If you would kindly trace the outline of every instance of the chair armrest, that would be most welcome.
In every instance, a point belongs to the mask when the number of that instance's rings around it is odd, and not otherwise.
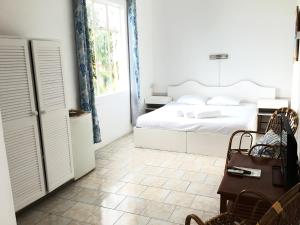
[[[239,134],[241,134],[240,141],[241,144],[241,141],[245,134],[246,136],[247,134],[251,136],[253,139],[253,135],[251,134],[265,134],[257,131],[245,130],[238,130],[236,131],[231,135],[229,143],[229,148],[231,148],[232,142],[235,136]]]
[[[245,203],[242,201],[243,197],[254,198],[256,201],[256,203],[250,212],[251,212],[248,216],[250,217],[246,218],[242,218],[245,224],[249,224],[248,222],[255,224],[261,217],[266,212],[261,212],[261,208],[260,207],[264,206],[265,210],[267,210],[272,206],[272,202],[263,194],[262,193],[249,190],[244,190],[239,193],[234,202],[233,206],[230,211],[230,213],[238,217],[243,217],[240,215],[236,215],[241,213],[239,206],[243,206]]]
[[[242,143],[242,141],[245,135],[250,135],[251,139],[251,142],[249,148],[251,148],[253,143],[253,134],[263,134],[263,133],[255,131],[247,130],[236,130],[231,136],[229,142],[227,154],[227,163],[230,158],[231,158],[231,154],[233,151],[241,153],[244,152],[246,152],[250,149],[241,149]],[[239,143],[239,147],[237,149],[233,149],[232,146],[232,145],[234,138],[238,135],[240,135]]]
[[[260,153],[259,157],[261,157],[264,152],[267,148],[271,148],[273,151],[272,159],[273,157],[274,159],[274,155],[276,150],[275,148],[280,148],[280,145],[276,145],[262,144],[257,144],[253,146],[252,146],[250,150],[248,151],[248,155],[251,155],[252,152],[255,148],[260,147],[265,147],[261,153]],[[279,154],[277,158],[281,155]]]
[[[187,216],[185,221],[185,225],[190,225],[191,223],[192,218],[198,225],[205,225],[205,224],[198,216],[194,214],[191,214]]]

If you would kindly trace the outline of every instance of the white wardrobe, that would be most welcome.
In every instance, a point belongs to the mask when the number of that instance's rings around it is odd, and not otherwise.
[[[0,38],[0,110],[2,111],[4,136],[15,207],[17,211],[28,205],[73,178],[74,175],[73,170],[69,120],[68,111],[66,106],[63,74],[62,53],[59,41],[31,40],[29,45],[29,40]]]

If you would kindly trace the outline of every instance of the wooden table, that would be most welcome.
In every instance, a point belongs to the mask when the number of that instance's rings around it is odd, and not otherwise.
[[[232,156],[227,166],[238,166],[257,169],[261,169],[261,178],[256,178],[241,176],[237,176],[231,175],[225,172],[217,193],[220,194],[220,212],[222,213],[227,211],[227,201],[230,200],[234,201],[237,195],[242,191],[246,189],[261,193],[265,195],[271,202],[275,202],[281,195],[285,193],[285,189],[283,187],[279,187],[273,186],[272,181],[272,165],[281,165],[281,160],[275,159],[259,158],[241,154],[240,153],[236,153],[232,155]]]

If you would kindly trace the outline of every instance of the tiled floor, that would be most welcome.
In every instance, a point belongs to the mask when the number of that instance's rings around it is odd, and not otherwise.
[[[129,135],[96,152],[96,170],[78,181],[71,184],[18,215],[18,225],[139,225],[167,225],[184,224],[184,220],[187,214],[195,213],[205,220],[217,214],[219,210],[219,197],[216,193],[222,176],[225,160],[223,159],[204,156],[134,148],[133,137]]]

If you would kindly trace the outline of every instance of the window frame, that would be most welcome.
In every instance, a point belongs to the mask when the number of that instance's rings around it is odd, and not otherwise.
[[[116,32],[120,34],[121,46],[121,58],[119,70],[119,77],[118,82],[119,84],[116,90],[108,91],[104,92],[99,95],[95,95],[95,99],[111,95],[118,94],[122,92],[128,92],[130,88],[129,77],[129,52],[128,39],[127,16],[127,2],[124,0],[88,0],[93,4],[95,3],[104,4],[106,9],[106,27],[96,26],[95,27],[95,23],[92,23],[92,29],[104,30],[107,32]],[[109,20],[108,7],[110,6],[115,7],[121,9],[120,22],[120,31],[113,30],[115,29],[110,29],[109,24]],[[94,13],[94,7],[92,7],[92,15],[93,19],[95,18]],[[111,51],[109,54],[113,54]]]

